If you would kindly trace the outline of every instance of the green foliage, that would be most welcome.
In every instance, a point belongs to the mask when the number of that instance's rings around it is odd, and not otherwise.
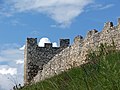
[[[115,47],[111,46],[109,46],[101,44],[100,48],[99,46],[99,51],[93,52],[89,54],[89,59],[88,57],[89,63],[86,64],[76,68],[72,68],[72,69],[59,75],[55,76],[51,78],[35,84],[30,86],[22,87],[24,88],[20,90],[120,90],[120,51],[115,50]]]

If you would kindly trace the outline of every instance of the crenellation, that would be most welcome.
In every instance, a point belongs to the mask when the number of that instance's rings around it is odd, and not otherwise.
[[[52,47],[52,43],[46,43],[45,42],[44,47],[39,47],[37,43],[37,38],[27,38],[26,45],[25,56],[26,56],[25,60],[24,69],[25,69],[24,74],[24,80],[25,84],[29,84],[33,78],[37,75],[38,71],[41,71],[43,69],[43,65],[47,64],[56,54],[60,52],[65,48],[68,46],[69,46],[69,39],[61,39],[60,42],[60,47]]]
[[[60,39],[60,47],[64,48],[68,47],[70,43],[70,39]]]
[[[80,35],[76,36],[74,39],[74,43],[75,45],[79,44],[81,47],[83,44],[84,38]]]
[[[96,29],[94,29],[89,31],[88,30],[87,36],[88,38],[92,36],[98,32]]]
[[[37,44],[37,38],[27,38],[27,46],[31,46],[29,47],[33,46],[36,46]]]
[[[114,26],[113,23],[114,22],[107,22],[104,24],[104,28],[110,28]]]
[[[46,48],[52,48],[52,43],[45,43],[44,46]]]
[[[60,47],[52,47],[52,43],[45,43],[45,46],[43,47],[39,47],[37,44],[37,38],[27,38],[25,49],[25,54],[24,73],[24,80],[25,84],[35,83],[36,82],[44,80],[62,72],[70,69],[70,68],[79,66],[83,64],[87,63],[87,57],[89,53],[90,50],[97,50],[97,47],[100,46],[101,43],[109,45],[111,45],[113,42],[114,40],[114,43],[119,51],[120,49],[120,30],[117,29],[120,29],[120,17],[118,20],[118,25],[114,27],[112,22],[107,22],[104,26],[103,30],[100,32],[99,32],[95,29],[92,30],[88,32],[86,37],[84,38],[80,35],[79,35],[74,38],[74,42],[71,46],[70,44],[70,40],[68,39],[60,39]]]
[[[104,25],[103,32],[108,32],[114,28],[113,22],[106,22]]]
[[[83,39],[84,38],[80,35],[76,36],[74,39],[74,43],[81,42]]]

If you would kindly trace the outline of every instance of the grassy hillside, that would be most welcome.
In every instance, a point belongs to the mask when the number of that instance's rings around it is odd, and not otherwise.
[[[109,50],[108,47],[102,46],[100,49],[99,53],[97,52],[90,53],[89,58],[88,58],[91,63],[85,64],[87,65],[83,65],[80,67],[74,68],[57,76],[52,77],[52,78],[46,80],[35,84],[30,86],[27,86],[20,90],[120,90],[120,51],[116,51],[110,48]]]

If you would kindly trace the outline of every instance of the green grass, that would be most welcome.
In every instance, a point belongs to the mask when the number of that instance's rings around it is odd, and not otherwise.
[[[90,63],[86,64],[87,65],[83,65],[80,67],[72,68],[72,69],[66,72],[64,72],[59,75],[53,77],[49,79],[45,80],[41,82],[39,82],[30,86],[27,86],[20,90],[120,90],[120,51],[108,50],[104,48],[100,48],[99,55],[95,55],[97,54],[95,52],[91,53],[90,54],[88,60],[89,58]]]

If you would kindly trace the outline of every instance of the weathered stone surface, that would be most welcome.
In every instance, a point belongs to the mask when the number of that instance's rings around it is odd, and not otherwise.
[[[62,46],[58,47],[52,47],[52,43],[45,43],[45,46],[43,47],[39,47],[37,44],[37,38],[27,38],[26,46],[25,49],[25,53],[24,57],[25,61],[24,68],[24,82],[25,84],[29,84],[33,78],[37,75],[38,71],[41,71],[43,69],[43,65],[48,63],[56,54],[60,52],[65,48],[69,46],[69,39],[61,39],[60,42],[61,44],[60,45]]]
[[[118,18],[118,29],[120,29],[120,18]]]
[[[113,26],[113,23],[111,22],[109,22],[105,24],[104,29],[100,32],[94,29],[94,30],[89,31],[86,37],[86,38],[83,39],[83,37],[79,35],[76,38],[75,36],[74,42],[71,46],[67,46],[69,45],[69,40],[63,41],[65,40],[59,41],[61,42],[60,46],[62,47],[55,48],[51,47],[50,43],[49,45],[47,44],[46,48],[44,47],[38,47],[36,43],[36,41],[31,41],[27,40],[27,42],[25,52],[25,75],[24,73],[25,79],[25,83],[30,83],[30,82],[34,83],[45,79],[53,76],[69,69],[73,67],[76,67],[81,65],[82,64],[87,63],[87,56],[89,52],[89,50],[97,50],[97,48],[101,43],[105,44],[112,45],[113,41],[116,46],[117,49],[120,49],[120,22],[119,22],[117,26]]]

